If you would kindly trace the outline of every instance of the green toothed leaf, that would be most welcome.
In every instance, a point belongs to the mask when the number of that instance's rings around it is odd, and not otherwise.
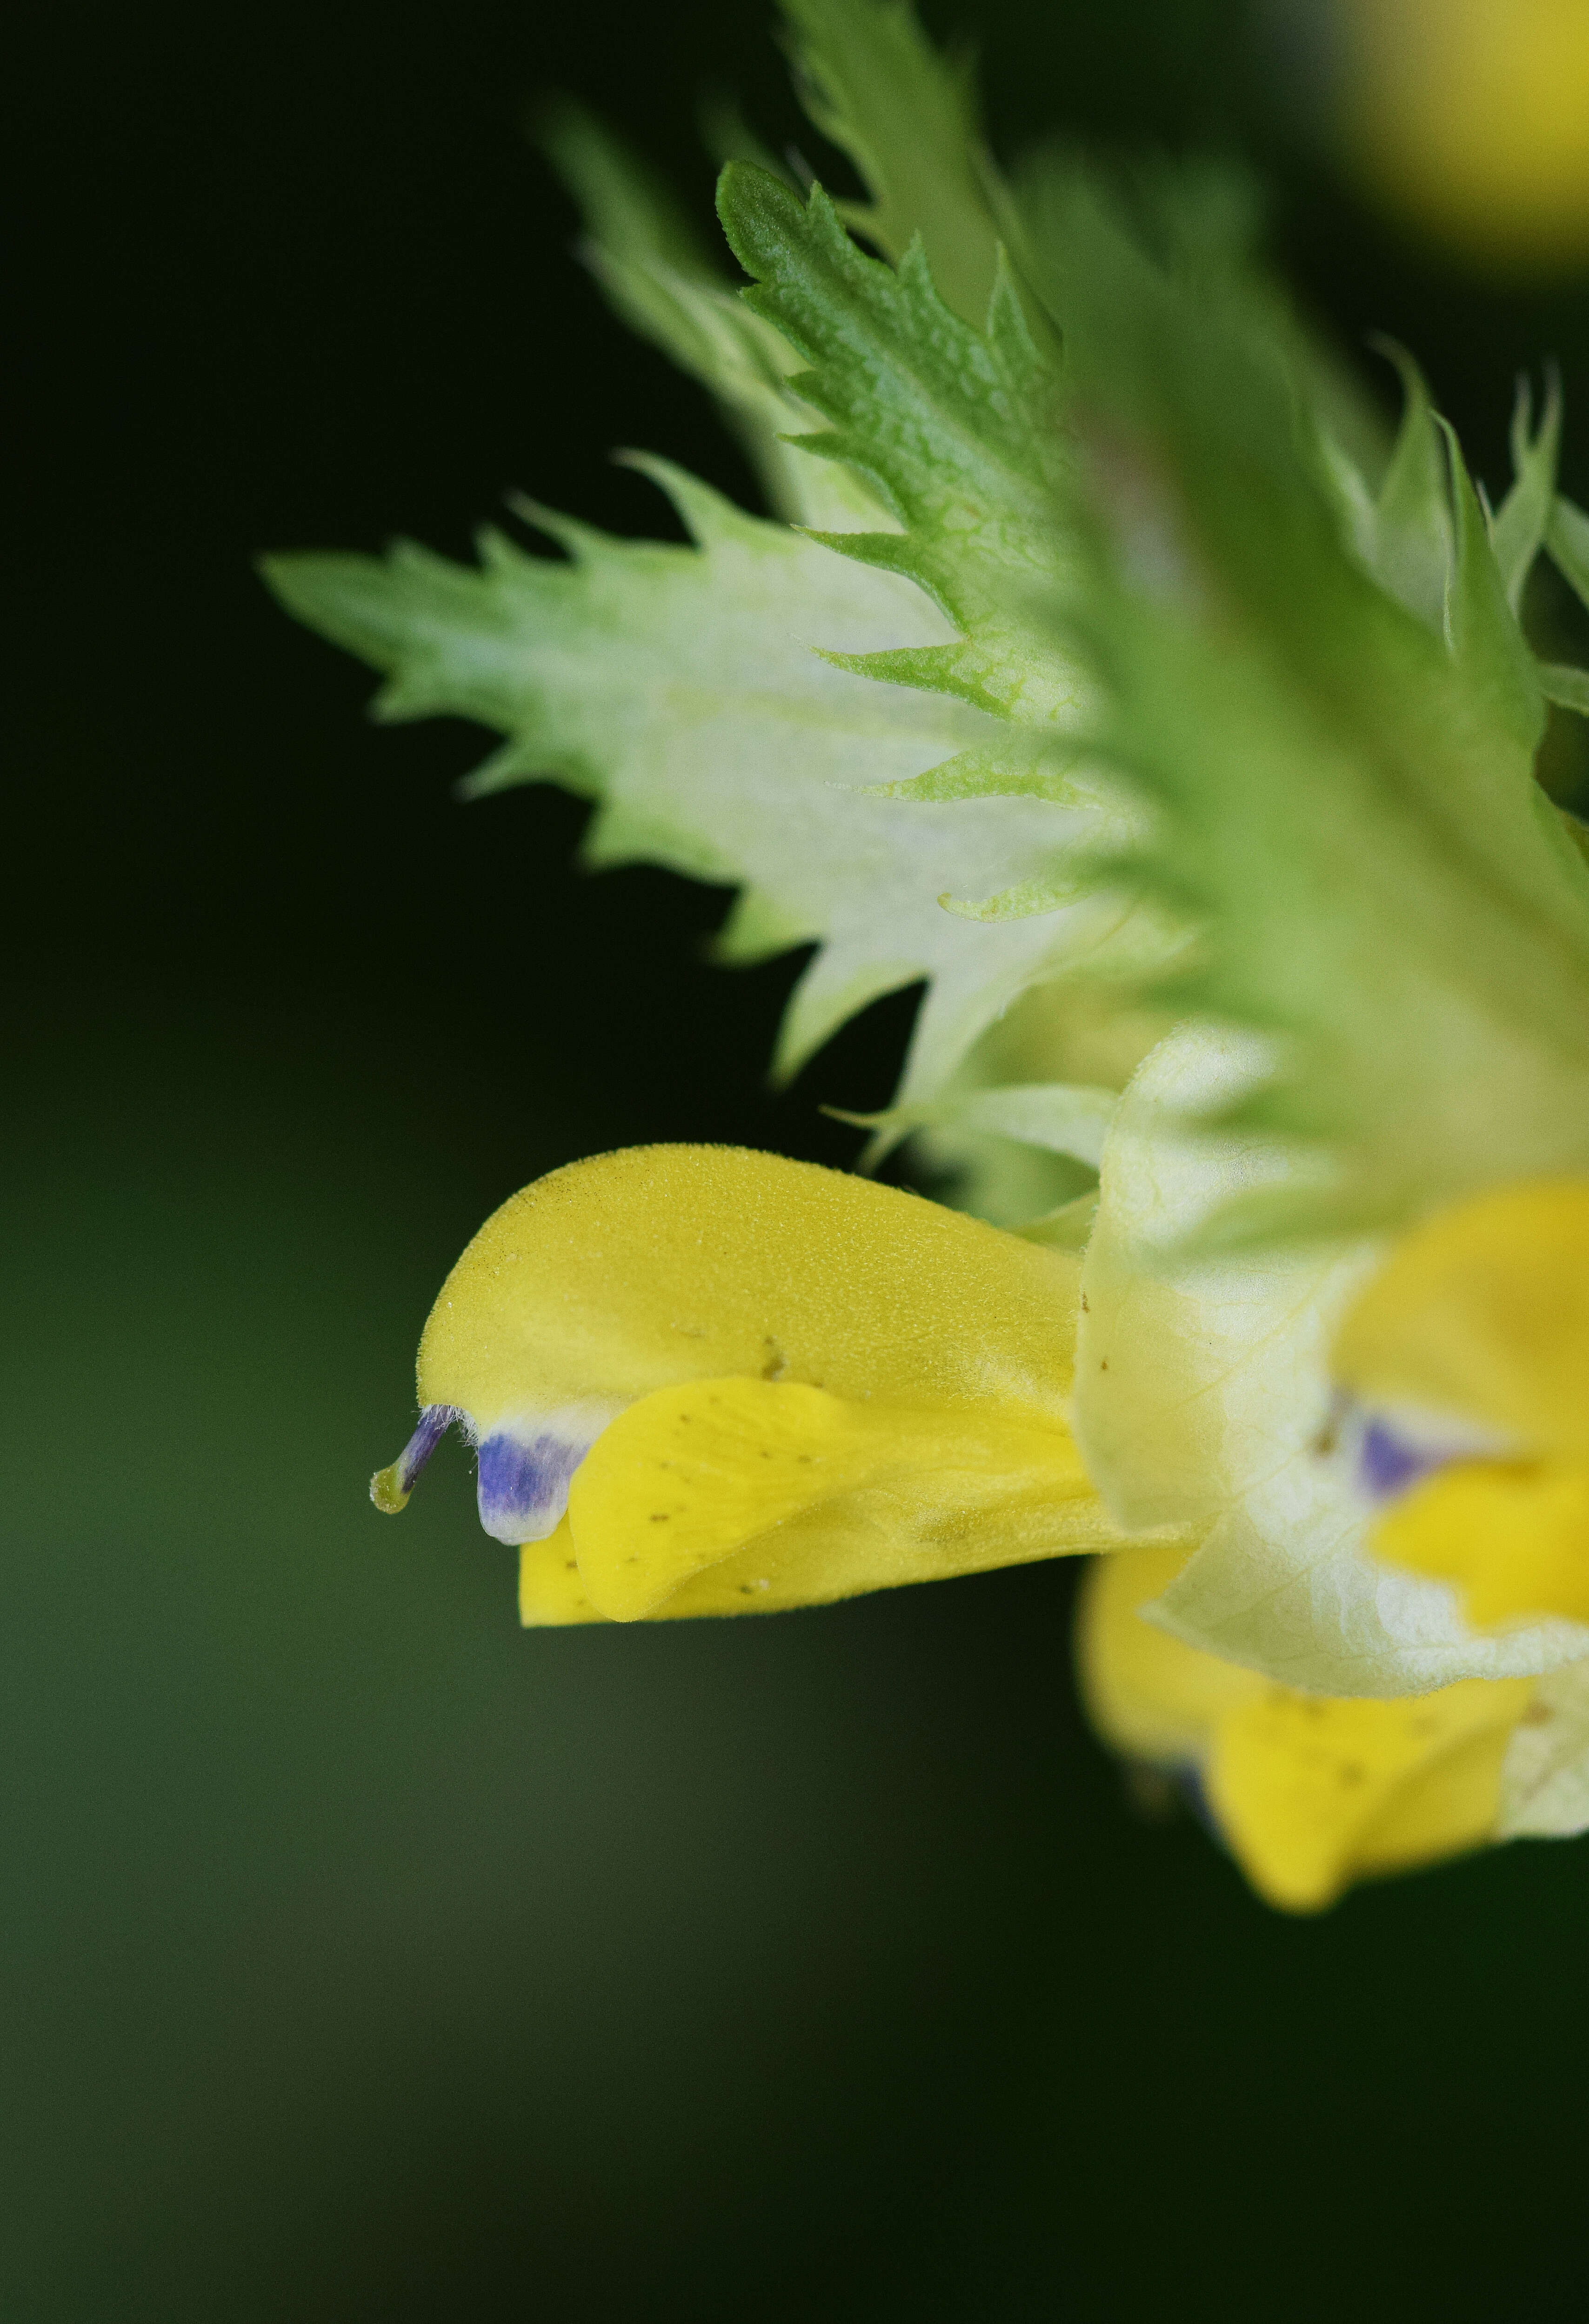
[[[1412,358],[1391,342],[1380,343],[1400,374],[1404,396],[1403,418],[1378,495],[1364,495],[1360,523],[1354,528],[1359,555],[1383,588],[1437,633],[1443,632],[1455,545],[1446,452],[1425,380]]]
[[[1296,1182],[1243,1192],[1205,1231],[1211,1240],[1343,1230],[1403,1217],[1497,1178],[1589,1165],[1589,881],[1531,774],[1544,705],[1476,495],[1451,444],[1454,545],[1443,641],[1365,573],[1340,535],[1335,498],[1298,422],[1293,382],[1239,300],[1158,268],[1095,200],[1080,199],[1071,217],[1067,346],[1073,424],[1082,447],[1077,511],[1097,549],[1086,591],[1056,614],[1057,633],[1086,636],[1105,669],[1110,704],[1098,738],[1159,811],[1136,866],[1146,886],[1206,927],[1204,944],[1165,989],[1174,1005],[1275,1037],[1274,1072],[1233,1109],[1229,1126],[1283,1134],[1316,1153]]]
[[[1157,979],[1164,1001],[1272,1036],[1274,1072],[1238,1109],[1246,1129],[1281,1133],[1316,1157],[1289,1184],[1253,1193],[1211,1233],[1319,1231],[1385,1218],[1503,1168],[1554,1167],[1583,1149],[1589,896],[1582,858],[1531,782],[1545,687],[1515,609],[1542,531],[1560,562],[1589,523],[1552,495],[1557,417],[1516,429],[1519,479],[1492,530],[1414,374],[1397,451],[1381,475],[1364,427],[1347,455],[1320,420],[1328,368],[1247,263],[1236,213],[1158,203],[1159,264],[1081,181],[1039,213],[983,175],[963,91],[898,7],[794,0],[796,35],[817,117],[855,156],[874,203],[856,222],[898,269],[856,249],[834,203],[743,162],[724,172],[720,211],[753,287],[741,300],[610,141],[570,115],[552,137],[590,217],[593,264],[628,318],[707,383],[748,435],[781,506],[819,522],[805,538],[742,516],[669,471],[696,548],[624,543],[544,517],[570,561],[557,566],[488,536],[479,573],[407,549],[392,560],[284,560],[274,578],[303,615],[390,670],[383,715],[471,715],[508,738],[474,788],[551,775],[599,801],[588,860],[653,859],[742,889],[719,954],[744,960],[804,938],[822,946],[795,1000],[781,1056],[791,1067],[866,999],[925,975],[931,984],[903,1102],[937,1098],[970,1042],[1034,978],[1113,959],[1127,982]],[[1000,217],[1040,251],[1067,353],[993,250]]]
[[[984,1025],[1036,976],[1120,942],[1132,916],[1117,903],[1094,899],[1049,920],[975,931],[941,910],[938,899],[951,880],[1005,881],[1084,818],[1035,800],[991,797],[917,806],[858,787],[908,779],[947,757],[974,760],[1002,724],[957,696],[874,683],[812,650],[827,643],[849,652],[928,640],[943,623],[911,585],[740,511],[675,468],[640,462],[670,494],[694,536],[694,548],[624,541],[542,512],[568,562],[529,556],[495,533],[482,536],[480,568],[464,568],[409,545],[387,558],[278,556],[263,568],[279,598],[303,621],[389,673],[375,715],[393,720],[450,713],[478,720],[508,738],[469,786],[476,795],[546,775],[599,802],[585,850],[593,865],[643,859],[745,890],[721,940],[725,957],[749,959],[803,940],[821,946],[794,995],[779,1047],[779,1070],[791,1073],[850,1015],[883,992],[930,980],[912,1048],[910,1094],[936,1088]]]
[[[1508,598],[1505,576],[1498,562],[1484,511],[1466,469],[1455,432],[1443,421],[1452,469],[1455,526],[1455,550],[1447,595],[1446,631],[1452,659],[1462,677],[1464,706],[1517,745],[1531,784],[1532,760],[1545,729],[1544,705],[1535,666]]]
[[[903,0],[782,0],[801,97],[815,125],[854,161],[872,200],[839,205],[844,217],[897,263],[919,236],[944,300],[963,320],[981,326],[993,289],[999,236],[968,71],[938,56]]]
[[[1544,545],[1552,560],[1585,605],[1589,605],[1589,515],[1563,495],[1557,494],[1547,524]]]
[[[887,514],[853,471],[807,457],[784,439],[809,429],[816,417],[790,392],[786,380],[799,360],[777,333],[746,309],[716,252],[708,250],[667,191],[622,143],[579,107],[565,103],[548,112],[541,127],[542,149],[582,210],[586,234],[581,253],[620,318],[707,388],[753,463],[773,510],[791,521],[834,529],[887,524]]]
[[[1057,377],[1050,355],[1037,346],[1006,275],[996,283],[984,332],[963,322],[943,304],[919,246],[908,251],[897,272],[861,254],[820,188],[805,203],[764,171],[735,164],[724,172],[718,204],[733,247],[754,281],[745,301],[811,363],[797,391],[831,423],[807,448],[850,465],[869,479],[900,522],[901,532],[835,540],[846,554],[914,578],[953,621],[961,641],[905,668],[878,661],[868,673],[949,691],[1030,729],[1059,769],[1072,761],[1084,688],[1078,666],[1025,618],[1021,593],[1058,585],[1072,558],[1059,484]],[[1010,788],[1038,788],[1042,781],[1023,757],[1012,767]]]
[[[723,178],[718,204],[736,254],[755,280],[746,301],[811,362],[797,391],[831,423],[808,447],[867,475],[901,522],[897,535],[828,537],[847,557],[909,576],[931,595],[959,632],[954,645],[845,659],[844,667],[872,678],[944,691],[997,716],[1002,738],[889,789],[922,807],[980,794],[1027,795],[1055,807],[1051,844],[1035,848],[1021,881],[993,891],[958,876],[941,899],[955,917],[990,927],[1040,913],[1064,925],[1107,891],[1134,824],[1117,787],[1082,746],[1090,705],[1080,662],[1057,643],[1045,606],[1070,587],[1075,558],[1053,345],[1038,343],[1007,276],[996,281],[984,331],[975,331],[945,306],[919,245],[893,270],[857,251],[820,189],[804,202],[763,171],[731,167]],[[1112,954],[1123,979],[1167,958],[1185,938],[1170,915],[1138,905],[1122,923]]]
[[[1527,580],[1547,536],[1555,501],[1561,426],[1561,398],[1558,380],[1551,377],[1538,432],[1531,428],[1531,397],[1526,382],[1520,387],[1511,425],[1511,449],[1516,480],[1493,521],[1492,534],[1494,556],[1513,614],[1520,613]]]
[[[391,672],[380,715],[473,715],[509,738],[473,782],[476,793],[547,774],[601,802],[585,852],[592,863],[643,858],[744,888],[716,948],[722,960],[750,960],[803,939],[822,945],[794,999],[780,1047],[779,1069],[790,1072],[848,1016],[881,993],[925,977],[929,983],[901,1095],[911,1102],[935,1094],[984,1027],[1039,977],[1134,961],[1164,941],[1154,917],[1076,872],[1084,857],[1116,852],[1130,822],[1076,756],[1074,673],[1044,650],[1019,659],[1020,616],[1009,616],[1000,567],[1013,551],[1043,576],[1055,571],[1055,501],[1044,466],[1054,381],[1007,286],[994,295],[986,337],[947,314],[918,254],[899,274],[861,255],[820,196],[813,205],[821,250],[808,319],[867,334],[881,298],[892,355],[924,370],[895,410],[893,441],[875,460],[857,443],[854,463],[790,446],[786,459],[877,511],[864,536],[840,527],[803,537],[744,517],[674,472],[658,469],[699,544],[695,551],[614,542],[562,519],[536,514],[569,553],[568,567],[528,558],[488,535],[482,574],[405,549],[384,568],[368,560],[285,560],[272,570],[278,589],[300,615]],[[776,367],[797,362],[778,317],[722,301],[600,133],[564,118],[610,280],[622,280],[633,316],[731,402],[742,387],[713,333],[737,316],[777,361],[755,375],[787,422],[836,417]],[[1005,889],[1036,865],[1066,902],[1041,919],[965,927],[940,899]],[[773,174],[741,169],[734,177],[808,215]],[[933,538],[883,529],[928,516]],[[917,420],[956,447],[908,440]],[[933,398],[956,391],[946,438]]]

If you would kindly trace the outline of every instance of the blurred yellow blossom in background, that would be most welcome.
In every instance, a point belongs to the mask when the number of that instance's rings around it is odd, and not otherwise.
[[[1356,1880],[1412,1869],[1482,1845],[1496,1836],[1502,1810],[1503,1763],[1515,1729],[1529,1714],[1536,1686],[1529,1679],[1464,1680],[1429,1693],[1389,1700],[1335,1698],[1290,1688],[1196,1649],[1141,1616],[1185,1563],[1186,1550],[1155,1545],[1095,1560],[1089,1571],[1077,1632],[1078,1674],[1095,1726],[1130,1761],[1189,1783],[1212,1825],[1258,1892],[1280,1909],[1304,1914],[1329,1906]]]
[[[1492,268],[1535,272],[1589,263],[1589,6],[1584,0],[1336,0],[1343,22],[1344,131],[1353,170],[1386,207]]]

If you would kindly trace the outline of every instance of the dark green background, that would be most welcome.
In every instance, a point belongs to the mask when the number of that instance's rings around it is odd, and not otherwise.
[[[364,1484],[410,1424],[411,1345],[441,1273],[485,1213],[528,1176],[585,1150],[650,1138],[725,1138],[838,1160],[851,1149],[815,1106],[882,1098],[909,1008],[885,1004],[776,1102],[758,1082],[792,965],[726,977],[695,956],[725,899],[642,871],[583,883],[566,868],[580,812],[540,790],[460,810],[448,794],[483,740],[451,725],[375,734],[360,720],[367,678],[277,616],[247,569],[263,547],[370,546],[399,529],[455,551],[513,484],[626,530],[662,524],[655,496],[605,454],[636,440],[744,488],[695,392],[622,337],[566,255],[572,221],[517,134],[522,100],[559,85],[590,97],[708,197],[689,115],[703,80],[738,88],[772,139],[801,138],[760,7],[284,0],[219,12],[146,5],[39,14],[21,95],[30,424],[22,435],[5,942],[5,1609],[0,1723],[6,2200],[0,2312],[22,2319],[797,2319],[1440,2318],[1538,2312],[1580,2236],[1589,1851],[1528,1846],[1358,1896],[1313,1924],[1266,1914],[1194,1826],[1135,1821],[1071,1704],[1064,1567],[1030,1570],[775,1621],[522,1636],[509,1556],[476,1530],[464,1459],[445,1453],[402,1526],[374,1517]],[[984,1],[980,15],[993,116],[1008,138],[1058,120],[1100,134],[1243,141],[1280,171],[1281,244],[1344,336],[1387,326],[1416,346],[1493,484],[1515,367],[1551,351],[1589,380],[1585,292],[1487,290],[1373,227],[1306,152],[1239,8],[1206,0]]]

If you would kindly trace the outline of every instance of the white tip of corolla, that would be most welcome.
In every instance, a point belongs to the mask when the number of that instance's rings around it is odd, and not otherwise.
[[[499,1423],[479,1440],[477,1500],[481,1526],[489,1536],[509,1545],[548,1539],[566,1512],[570,1480],[617,1407],[594,1405],[524,1416],[513,1422]]]

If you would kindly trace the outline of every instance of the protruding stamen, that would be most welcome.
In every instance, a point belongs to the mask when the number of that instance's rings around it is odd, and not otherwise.
[[[406,1506],[413,1486],[449,1426],[466,1417],[458,1408],[440,1404],[424,1407],[418,1426],[397,1461],[377,1472],[371,1480],[370,1494],[374,1506],[384,1514],[397,1514]]]

